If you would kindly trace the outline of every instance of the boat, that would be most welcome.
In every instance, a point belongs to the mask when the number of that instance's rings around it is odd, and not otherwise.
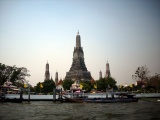
[[[126,94],[122,93],[124,94],[117,94],[120,96],[116,98],[112,97],[114,98],[93,98],[83,97],[85,98],[81,97],[76,97],[68,98],[70,97],[63,96],[67,102],[83,103],[109,103],[124,102],[138,102],[138,98],[134,98],[133,96],[135,96],[130,94]]]
[[[71,98],[64,96],[63,96],[67,102],[72,102],[79,103],[83,103],[84,101],[82,99],[78,98]]]
[[[123,102],[138,102],[138,99],[136,98],[86,98],[82,99],[76,98],[69,98],[65,96],[66,101],[68,102],[83,103],[108,103]]]

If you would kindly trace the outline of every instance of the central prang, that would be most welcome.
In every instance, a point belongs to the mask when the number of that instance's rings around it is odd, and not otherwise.
[[[92,79],[90,72],[87,70],[84,60],[84,55],[83,48],[81,46],[81,38],[79,34],[79,33],[78,31],[76,38],[76,47],[74,48],[73,57],[73,61],[70,69],[69,72],[66,73],[66,75],[65,79],[70,79],[76,82],[77,80],[77,82],[84,81],[88,81]]]

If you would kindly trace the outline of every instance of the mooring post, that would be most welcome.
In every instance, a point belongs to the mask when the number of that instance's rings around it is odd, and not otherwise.
[[[7,88],[4,88],[4,93],[3,91],[4,94],[3,95],[5,99],[6,89]]]
[[[71,90],[71,98],[73,98],[73,90]]]
[[[60,99],[60,89],[58,89],[58,99]]]
[[[111,93],[113,99],[114,97],[114,92],[112,87],[112,92]]]
[[[53,88],[53,100],[55,103],[56,99],[56,88]]]
[[[21,86],[20,88],[20,98],[21,102],[23,98],[23,91]]]
[[[28,87],[28,104],[30,101],[30,84]]]
[[[60,90],[60,100],[62,100],[62,87]]]
[[[106,98],[108,98],[108,94],[107,89],[106,87]]]

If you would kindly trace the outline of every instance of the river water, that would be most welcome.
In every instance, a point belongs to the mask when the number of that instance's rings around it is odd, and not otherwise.
[[[30,103],[26,102],[20,103],[0,103],[0,120],[160,120],[160,98],[143,98],[145,99],[141,99],[137,102],[129,103],[55,103],[51,101],[31,101]]]

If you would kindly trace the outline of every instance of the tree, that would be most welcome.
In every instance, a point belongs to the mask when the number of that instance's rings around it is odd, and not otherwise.
[[[86,92],[89,92],[93,89],[91,81],[84,81],[79,84],[82,84],[83,88],[81,89],[86,90]]]
[[[118,82],[114,81],[116,80],[111,77],[110,77],[106,79],[107,82],[105,83],[107,83],[109,88],[117,89],[116,83]]]
[[[35,88],[35,92],[40,93],[41,91],[40,84],[43,84],[39,82],[38,82]]]
[[[30,72],[26,69],[28,68],[22,67],[20,68],[16,68],[13,72],[12,76],[11,77],[11,82],[15,83],[18,87],[19,84],[19,87],[22,87],[24,83],[28,83],[28,80],[27,82],[26,77],[29,77],[31,75],[27,73]]]
[[[5,72],[6,72],[6,68],[5,64],[0,63],[0,85],[1,85],[7,80],[8,76]]]
[[[26,69],[28,68],[22,67],[18,68],[14,65],[15,66],[8,66],[4,64],[0,63],[0,85],[4,84],[5,81],[9,80],[14,84],[18,84],[23,82],[26,81],[25,77],[29,77],[31,75],[27,73],[30,72]]]
[[[97,83],[97,90],[106,91],[106,88],[108,88],[107,82],[105,78],[102,78],[98,80]]]
[[[160,74],[155,74],[155,76],[153,76],[149,79],[146,81],[146,89],[150,91],[151,92],[157,92],[157,94],[160,90]]]
[[[53,92],[53,88],[55,88],[55,82],[52,80],[45,80],[42,85],[43,85],[43,88],[42,89],[44,93],[46,93]]]
[[[106,87],[108,89],[114,88],[112,89],[117,89],[116,83],[118,83],[111,77],[107,78],[101,78],[101,79],[97,81],[97,90],[98,90],[106,91]]]
[[[45,80],[45,81],[41,83],[39,81],[37,84],[35,88],[35,92],[40,93],[42,92],[48,94],[46,93],[53,92],[53,88],[55,88],[55,82],[52,80]]]
[[[69,90],[70,88],[74,82],[74,81],[70,79],[65,79],[67,80],[64,80],[62,85],[64,89],[65,90]]]
[[[136,80],[137,81],[138,80],[142,81],[148,78],[148,75],[149,71],[147,67],[146,68],[146,64],[145,66],[138,67],[134,75],[132,75],[132,78]]]
[[[137,84],[136,88],[140,90],[141,88],[141,91],[144,91],[146,87],[146,82],[148,81],[149,77],[148,75],[149,71],[147,67],[146,68],[146,64],[145,66],[138,67],[136,70],[134,75],[132,75],[132,79],[136,81],[137,83]]]
[[[35,88],[31,86],[30,87],[30,92],[35,92]]]

